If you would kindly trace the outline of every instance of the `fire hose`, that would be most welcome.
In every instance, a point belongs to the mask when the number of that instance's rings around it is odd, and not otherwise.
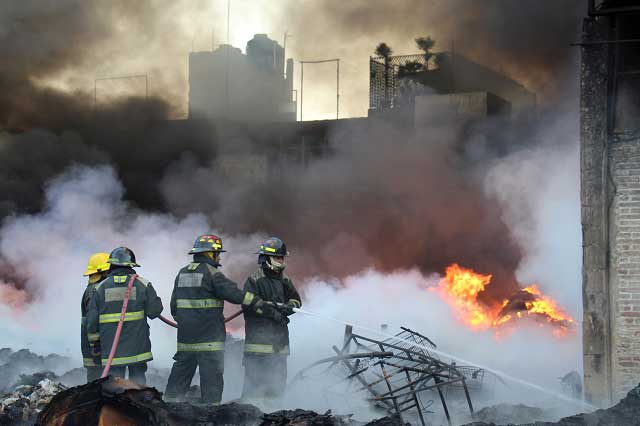
[[[177,328],[177,323],[161,315],[158,318],[163,322],[168,325],[172,327]],[[243,311],[239,310],[223,320],[226,323],[236,318],[241,315],[242,315]]]
[[[117,348],[122,330],[124,321],[126,314],[128,303],[133,285],[138,274],[133,274],[128,282],[127,289],[123,302],[122,308],[119,320],[113,342],[107,362],[102,373],[101,378],[107,377],[109,373]],[[161,315],[158,318],[165,323],[172,327],[177,328],[177,323]],[[244,312],[239,310],[224,320],[225,324],[226,323],[236,318]]]
[[[101,377],[104,378],[108,376],[117,348],[125,317],[127,309],[129,299],[132,288],[135,281],[137,277],[137,274],[133,274],[130,279],[127,286],[127,290],[124,298],[120,316],[113,342],[107,362],[103,370]]]

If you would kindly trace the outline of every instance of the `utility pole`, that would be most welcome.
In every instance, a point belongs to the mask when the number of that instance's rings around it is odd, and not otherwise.
[[[340,94],[339,96],[340,82],[339,76],[340,72],[340,59],[337,59],[336,62],[336,120],[340,119],[339,118],[339,100]]]
[[[291,37],[292,36],[288,33],[288,29],[287,29],[284,34],[283,41],[283,59],[285,66],[284,78],[286,79],[287,78],[286,73],[286,63],[287,59],[286,54],[286,50],[287,38]]]
[[[300,61],[301,69],[300,94],[300,121],[303,121],[303,82],[304,76],[303,71],[305,63],[310,64],[316,64],[332,62],[336,62],[336,84],[337,82],[336,91],[336,121],[339,117],[339,66],[340,58],[335,58],[337,59],[332,59],[312,61]]]
[[[229,119],[229,106],[230,102],[229,97],[229,63],[230,59],[229,55],[230,47],[230,0],[227,0],[227,20],[226,49],[225,72],[225,111],[225,116]]]
[[[228,45],[230,42],[230,0],[228,0],[227,3],[227,30],[226,41]]]

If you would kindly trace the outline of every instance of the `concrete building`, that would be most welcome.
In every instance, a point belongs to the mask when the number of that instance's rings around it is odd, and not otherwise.
[[[465,116],[484,116],[496,114],[509,114],[513,112],[529,112],[536,108],[536,95],[517,82],[502,74],[453,52],[444,52],[433,55],[438,60],[426,62],[423,54],[396,56],[388,58],[370,58],[370,114],[390,109],[411,107],[417,115],[428,114],[427,105],[449,103],[453,109]]]
[[[285,69],[284,49],[264,34],[257,34],[247,43],[245,55],[239,49],[226,44],[211,52],[194,52],[189,55],[189,119],[203,118],[210,119],[240,119],[245,121],[274,122],[296,120],[296,102],[292,100],[293,90],[293,59],[287,60]]]
[[[581,188],[583,244],[583,348],[585,397],[596,404],[606,405],[617,401],[640,382],[640,42],[640,0],[600,1],[590,0],[589,17],[584,20],[582,44],[581,85]]]
[[[509,109],[516,112],[529,110],[536,107],[536,95],[528,90],[519,83],[508,77],[487,67],[470,60],[459,54],[452,52],[444,52],[438,55],[438,65],[436,69],[426,71],[420,74],[420,83],[432,89],[439,94],[458,94],[480,92],[487,93],[490,103],[492,97],[494,104],[502,100],[510,105]],[[496,111],[504,111],[506,107],[502,106]]]

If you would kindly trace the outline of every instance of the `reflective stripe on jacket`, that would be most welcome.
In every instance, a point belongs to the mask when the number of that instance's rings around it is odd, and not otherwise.
[[[83,358],[83,363],[85,367],[94,366],[91,356],[91,352],[90,341],[100,340],[94,334],[90,340],[87,331],[87,315],[92,297],[99,283],[94,283],[92,284],[87,284],[81,300],[81,334],[80,338],[81,346],[81,350]],[[87,360],[91,360],[90,364]]]
[[[256,300],[253,294],[239,289],[236,283],[230,280],[222,273],[218,269],[211,259],[202,254],[196,254],[193,262],[181,269],[175,278],[171,301],[171,312],[178,324],[177,343],[177,351],[182,352],[219,351],[224,349],[224,343],[226,339],[226,331],[223,314],[224,300],[245,306],[252,306]]]
[[[270,318],[251,311],[245,310],[244,314],[245,322],[245,346],[244,351],[248,353],[265,354],[289,354],[289,334],[287,324],[276,322]],[[283,304],[290,303],[298,307],[302,305],[300,297],[290,278],[283,273],[277,274],[266,267],[262,266],[245,281],[245,290],[252,292],[266,302],[271,302]]]
[[[147,318],[155,318],[161,314],[163,308],[162,303],[150,282],[143,278],[138,276],[134,282],[130,296],[118,346],[112,365],[126,365],[153,360]],[[98,334],[101,346],[102,363],[105,364],[110,353],[130,277],[136,272],[130,268],[119,267],[113,270],[108,277],[97,286],[87,317],[87,329],[90,336]]]

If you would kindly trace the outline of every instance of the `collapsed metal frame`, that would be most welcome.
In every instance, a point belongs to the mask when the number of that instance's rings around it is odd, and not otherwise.
[[[332,346],[337,356],[317,363],[332,361],[331,367],[341,363],[349,372],[344,380],[360,382],[361,387],[357,390],[369,393],[368,400],[392,414],[396,414],[404,423],[403,414],[414,410],[423,426],[427,425],[424,416],[428,407],[424,405],[420,393],[431,391],[437,392],[448,424],[452,424],[444,390],[451,385],[462,386],[472,419],[474,411],[464,373],[456,365],[443,362],[426,348],[436,348],[435,344],[426,337],[405,327],[401,327],[402,331],[393,338],[379,340],[353,333],[353,326],[346,326],[342,348]],[[357,352],[351,352],[352,346]]]

